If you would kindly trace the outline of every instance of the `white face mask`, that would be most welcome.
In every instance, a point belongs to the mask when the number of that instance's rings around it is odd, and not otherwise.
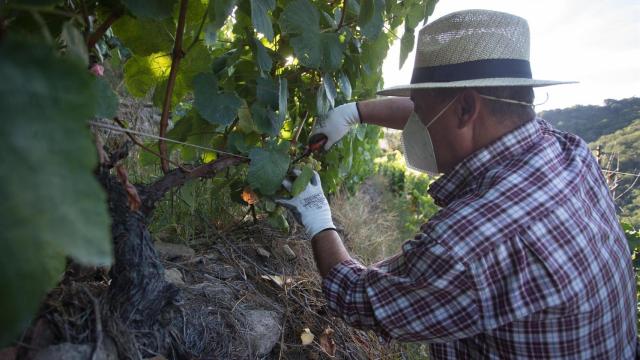
[[[429,133],[427,129],[432,124],[452,105],[457,98],[456,96],[433,118],[425,126],[420,120],[416,113],[412,112],[403,130],[402,135],[405,161],[408,167],[421,172],[424,172],[430,175],[435,176],[439,174],[434,147]]]
[[[450,107],[457,98],[457,95],[425,126],[420,120],[416,113],[412,112],[403,130],[402,136],[404,149],[404,155],[407,166],[415,170],[434,176],[440,173],[437,166],[435,152],[431,138],[427,129],[433,123]],[[484,95],[480,95],[480,97],[491,100],[516,104],[533,107],[534,104]]]

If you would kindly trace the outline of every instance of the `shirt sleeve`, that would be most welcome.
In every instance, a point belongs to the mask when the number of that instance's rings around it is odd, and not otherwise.
[[[447,250],[435,241],[419,239],[406,242],[400,254],[369,267],[365,267],[351,259],[344,261],[333,268],[323,281],[323,289],[330,311],[354,327],[373,330],[385,338],[389,337],[403,341],[449,342],[453,340],[468,337],[480,332],[480,321],[475,288],[466,268],[460,263],[454,260]]]

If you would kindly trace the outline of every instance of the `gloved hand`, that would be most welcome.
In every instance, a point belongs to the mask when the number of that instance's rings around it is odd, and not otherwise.
[[[287,208],[291,211],[298,222],[305,227],[307,235],[311,238],[320,232],[327,229],[335,229],[332,219],[330,208],[323,191],[318,173],[314,171],[310,182],[305,189],[296,196],[290,199],[275,199],[277,203]],[[290,192],[293,185],[291,181],[284,179],[283,186]],[[294,175],[299,176],[301,172],[294,168]]]
[[[355,102],[351,102],[337,107],[330,111],[324,121],[318,121],[311,132],[310,137],[316,134],[323,134],[327,136],[327,141],[324,146],[324,149],[327,150],[335,143],[341,139],[351,128],[351,127],[360,123],[359,113]]]

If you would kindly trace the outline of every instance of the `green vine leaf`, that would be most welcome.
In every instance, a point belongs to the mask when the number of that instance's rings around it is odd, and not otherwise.
[[[363,35],[372,40],[376,39],[381,32],[384,24],[384,20],[383,15],[385,8],[385,0],[372,0],[373,6],[372,15],[370,19],[367,23],[361,23],[360,26]]]
[[[352,87],[350,81],[348,77],[344,72],[340,72],[339,81],[339,83],[340,89],[344,95],[345,99],[346,100],[350,100],[352,95]]]
[[[238,129],[245,133],[249,133],[257,131],[256,127],[252,118],[252,116],[248,106],[245,100],[242,100],[242,104],[238,111]]]
[[[338,35],[334,33],[317,33],[309,32],[292,38],[290,42],[294,49],[295,54],[301,64],[307,67],[327,71],[333,71],[339,68],[343,57],[344,45],[340,41]]]
[[[268,11],[275,9],[275,0],[250,0],[251,8],[251,16],[253,25],[256,31],[263,34],[269,41],[273,41],[274,37],[273,28],[271,20],[269,16]]]
[[[183,117],[176,121],[175,125],[173,127],[167,134],[169,138],[180,141],[185,141],[190,137],[199,134],[204,134],[212,137],[216,132],[217,126],[203,119],[197,111],[191,110]],[[173,144],[168,144],[169,147],[174,146]]]
[[[20,2],[26,5],[45,6],[50,6],[59,3],[59,0],[23,0]]]
[[[195,77],[193,81],[194,91],[194,106],[203,118],[213,124],[226,125],[231,124],[236,117],[239,109],[242,103],[240,99],[236,94],[229,92],[219,92],[215,75],[208,73],[201,73]]]
[[[280,24],[282,32],[293,34],[303,34],[309,32],[316,33],[320,31],[319,24],[320,19],[318,10],[307,0],[294,0],[285,7],[280,17]]]
[[[405,7],[406,12],[406,16],[404,20],[405,22],[405,28],[416,29],[420,22],[423,18],[423,9],[424,4],[420,1],[414,0],[414,3],[408,3],[406,9]]]
[[[147,56],[154,53],[163,52],[169,53],[173,45],[173,40],[171,32],[175,26],[170,19],[160,21],[148,19],[139,19],[129,16],[125,16],[114,23],[112,27],[114,34],[136,55],[143,56]],[[148,35],[153,33],[153,37]]]
[[[288,233],[290,228],[288,222],[281,211],[277,211],[270,213],[267,219],[267,223],[274,228],[279,230],[283,232],[284,233]]]
[[[112,90],[110,85],[105,79],[101,78],[96,78],[94,83],[95,88],[95,93],[98,94],[97,101],[96,116],[104,118],[111,118],[117,115],[118,107],[119,103],[119,99],[116,93]]]
[[[211,0],[209,3],[209,18],[212,20],[213,28],[216,31],[220,29],[224,24],[236,5],[237,0]]]
[[[247,136],[239,132],[233,132],[229,134],[227,141],[228,148],[232,151],[239,153],[245,154],[249,152],[252,147],[247,141]]]
[[[278,106],[279,96],[278,91],[279,93],[278,85],[273,79],[260,77],[256,79],[256,96],[258,101],[265,105],[270,107],[274,109]]]
[[[306,188],[310,181],[313,175],[313,170],[307,165],[302,167],[300,175],[298,175],[292,185],[291,194],[292,196],[296,196],[302,192]]]
[[[316,108],[318,115],[322,117],[326,115],[330,109],[330,103],[328,99],[327,98],[326,92],[324,86],[320,85],[317,90],[316,97]]]
[[[286,78],[280,78],[279,85],[278,110],[279,116],[279,121],[282,125],[286,117],[287,112],[288,94],[288,84]]]
[[[425,7],[424,20],[425,24],[428,18],[428,17],[432,15],[434,11],[435,7],[438,2],[438,0],[426,0],[425,3]]]
[[[84,264],[102,265],[111,263],[110,219],[107,213],[106,196],[92,174],[97,164],[96,150],[85,122],[95,114],[97,103],[94,81],[81,63],[58,57],[51,50],[34,43],[7,41],[0,45],[0,116],[0,142],[5,146],[0,161],[4,170],[0,183],[0,224],[3,230],[0,242],[0,252],[5,258],[0,264],[0,285],[3,293],[0,300],[0,347],[7,345],[29,324],[46,292],[58,282],[63,273],[67,255]]]
[[[150,1],[146,0],[121,0],[124,4],[136,17],[159,20],[164,19],[171,16],[173,8],[176,3],[176,0],[154,0]]]
[[[124,67],[125,73],[124,79],[127,89],[131,95],[138,97],[144,97],[152,89],[160,79],[157,73],[152,68],[150,62],[150,58],[146,57],[137,56],[133,55],[126,63]]]
[[[254,47],[253,47],[257,63],[259,68],[262,73],[269,73],[273,65],[273,62],[267,51],[266,47],[262,43],[259,39],[254,39],[253,41]]]
[[[256,128],[260,133],[269,135],[273,136],[277,136],[281,128],[283,123],[273,110],[258,103],[254,103],[251,107],[252,118]]]
[[[63,26],[61,36],[60,36],[66,46],[66,52],[68,56],[73,56],[87,66],[89,65],[89,55],[84,37],[80,31],[70,22],[66,22]]]
[[[252,189],[259,192],[264,195],[273,195],[280,187],[282,182],[286,176],[289,165],[290,159],[287,153],[277,149],[272,149],[254,148],[249,153],[249,157],[251,161],[249,166],[248,181]]]
[[[333,79],[330,74],[326,73],[325,73],[322,78],[323,88],[324,86],[326,97],[332,109],[335,105],[335,99],[337,96],[337,90],[334,82]]]
[[[362,27],[371,21],[374,15],[374,11],[375,7],[374,0],[360,0],[360,9],[359,13],[358,22]]]
[[[338,34],[333,32],[328,33],[320,31],[319,18],[319,12],[313,5],[306,0],[296,0],[288,5],[284,10],[280,18],[280,25],[284,33],[298,35],[291,38],[290,43],[294,50],[295,55],[299,60],[301,64],[307,67],[331,72],[337,70],[340,66],[343,58],[344,44],[341,42]]]
[[[174,85],[172,93],[171,103],[173,107],[180,103],[191,90],[192,82],[194,77],[201,72],[205,72],[210,68],[211,62],[208,50],[200,44],[196,44],[185,56],[180,63],[179,70]],[[153,97],[153,102],[156,107],[161,108],[165,97],[166,89],[168,82],[168,75],[170,63],[167,63],[168,58],[160,58],[153,56],[156,60],[162,60],[163,70],[160,82],[155,86]]]
[[[415,40],[414,29],[405,26],[405,31],[401,39],[400,58],[399,64],[399,68],[402,68],[409,54],[414,48]]]

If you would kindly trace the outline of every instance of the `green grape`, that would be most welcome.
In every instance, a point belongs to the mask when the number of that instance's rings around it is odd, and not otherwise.
[[[310,156],[302,160],[302,163],[306,165],[309,165],[312,169],[316,171],[320,171],[322,167],[322,163],[319,161]]]

